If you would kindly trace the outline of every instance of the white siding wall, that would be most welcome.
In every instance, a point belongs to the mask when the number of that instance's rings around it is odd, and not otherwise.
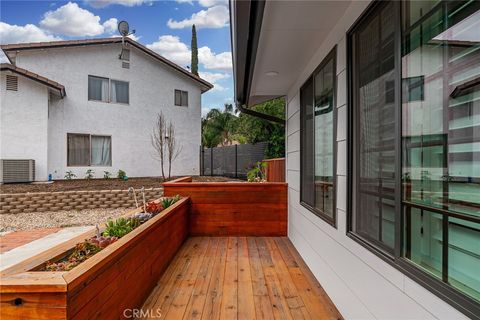
[[[30,79],[18,76],[18,91],[10,91],[6,90],[6,76],[7,72],[2,72],[0,84],[1,88],[0,105],[0,159],[35,159],[36,180],[46,180],[48,175],[47,172],[47,157],[48,135],[47,129],[48,115],[48,91],[46,87]]]
[[[138,50],[131,48],[130,69],[123,69],[118,56],[120,52],[120,45],[93,46],[26,51],[19,53],[16,60],[18,66],[54,80],[66,86],[67,96],[62,100],[55,100],[50,107],[49,131],[48,170],[56,180],[63,178],[67,170],[71,170],[79,177],[83,177],[88,167],[67,167],[67,133],[82,133],[112,136],[112,167],[91,167],[95,172],[97,177],[102,177],[104,169],[115,174],[119,169],[125,170],[128,176],[161,176],[160,163],[155,159],[150,139],[156,116],[160,111],[176,125],[177,138],[184,148],[172,167],[172,175],[192,175],[199,174],[199,153],[201,125],[201,92],[198,84],[186,76],[162,64]],[[88,101],[88,74],[130,82],[130,101],[129,105]],[[174,105],[174,89],[189,91],[189,107],[180,107]]]
[[[289,189],[289,237],[308,265],[344,317],[348,319],[463,319],[465,316],[357,243],[346,236],[346,191],[347,187],[346,172],[347,101],[346,70],[346,32],[367,6],[367,2],[356,2],[347,11],[322,44],[294,86],[290,88],[287,100],[287,162],[286,166]],[[337,45],[337,211],[338,228],[334,228],[300,205],[300,117],[300,108],[299,88],[335,45]]]

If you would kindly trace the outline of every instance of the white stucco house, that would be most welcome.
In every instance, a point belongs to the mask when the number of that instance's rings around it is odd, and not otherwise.
[[[480,1],[369,1],[232,1],[230,5],[236,102],[242,112],[251,112],[250,106],[275,97],[286,97],[285,119],[258,116],[285,124],[286,142],[286,180],[288,184],[288,236],[345,319],[480,319]]]
[[[119,169],[124,170],[129,177],[157,176],[161,174],[159,161],[155,159],[150,138],[158,112],[162,112],[175,126],[177,139],[182,146],[182,151],[172,167],[172,175],[199,175],[199,149],[201,141],[201,94],[212,88],[211,84],[133,40],[126,38],[123,44],[121,38],[96,39],[1,45],[2,49],[11,63],[1,65],[1,114],[0,137],[1,159],[35,159],[35,181],[48,180],[49,174],[54,179],[63,179],[67,171],[71,171],[79,178],[83,178],[87,169],[92,169],[97,177],[102,177],[105,170],[115,175]]]

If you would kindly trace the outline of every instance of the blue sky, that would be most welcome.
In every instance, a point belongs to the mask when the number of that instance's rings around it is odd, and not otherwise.
[[[0,44],[12,43],[109,37],[118,35],[116,28],[118,21],[125,20],[129,22],[131,29],[135,29],[134,39],[184,67],[190,64],[191,25],[195,23],[197,30],[197,37],[199,52],[199,70],[202,77],[214,84],[215,88],[202,95],[202,113],[204,114],[211,108],[222,108],[224,103],[233,103],[233,86],[228,9],[228,2],[224,0],[179,0],[163,1],[141,0],[93,0],[71,1],[1,1],[0,3]],[[6,59],[2,54],[2,63]]]

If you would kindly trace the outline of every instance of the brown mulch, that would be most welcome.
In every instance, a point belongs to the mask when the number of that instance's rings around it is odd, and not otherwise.
[[[97,179],[87,180],[83,179],[65,180],[58,180],[51,183],[35,183],[13,184],[6,184],[0,185],[0,193],[16,193],[39,192],[73,191],[78,190],[124,190],[131,187],[136,188],[141,188],[142,186],[146,188],[160,188],[163,181],[162,177],[145,177],[143,178],[130,178],[126,181],[115,179]],[[240,181],[235,179],[223,177],[197,176],[193,176],[193,181],[211,181],[215,182],[236,181]]]

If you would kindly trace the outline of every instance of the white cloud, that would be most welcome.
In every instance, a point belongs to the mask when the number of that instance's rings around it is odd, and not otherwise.
[[[158,41],[146,45],[148,48],[158,53],[168,59],[184,67],[191,64],[191,52],[189,47],[185,43],[181,42],[179,37],[170,35],[159,36]],[[205,46],[198,49],[199,55],[199,63],[203,65],[205,69],[213,70],[215,69],[230,72],[232,69],[231,52],[225,52],[216,54],[208,47]]]
[[[89,11],[79,7],[77,3],[70,2],[53,11],[49,11],[45,13],[43,18],[40,22],[40,26],[49,31],[55,33],[70,36],[95,36],[104,33],[104,26],[100,22],[100,17],[95,15]]]
[[[217,5],[228,5],[228,0],[199,0],[199,4],[204,7],[209,7]]]
[[[228,89],[217,83],[220,80],[225,79],[230,77],[230,75],[226,73],[221,73],[203,72],[199,72],[199,76],[203,79],[213,84],[214,86],[213,90],[218,91],[223,91]]]
[[[107,33],[113,33],[117,31],[118,27],[118,20],[115,18],[111,18],[109,19],[103,23],[104,31]]]
[[[224,52],[216,54],[208,47],[205,46],[198,49],[199,57],[199,61],[204,65],[206,69],[215,69],[227,71],[232,72],[232,61],[231,52]]]
[[[189,5],[193,5],[193,0],[176,0],[176,2],[181,4],[186,3],[191,4]]]
[[[185,0],[176,0],[176,2],[181,4],[186,3],[187,3],[193,6],[194,2],[198,1],[199,5],[203,7],[211,7],[217,5],[228,5],[228,0]]]
[[[195,23],[197,29],[206,28],[222,28],[228,26],[229,20],[229,15],[228,8],[222,5],[210,7],[206,10],[202,10],[196,13],[192,14],[191,18],[178,21],[173,20],[169,19],[167,23],[168,27],[175,29],[181,29],[185,28],[190,27]]]
[[[170,35],[159,36],[159,40],[151,44],[147,44],[146,47],[158,53],[168,59],[184,67],[190,64],[191,60],[191,54],[189,49],[187,45],[180,41],[179,37]]]
[[[0,21],[0,42],[3,44],[17,43],[32,42],[37,42],[48,41],[61,40],[60,38],[52,35],[32,24],[28,24],[23,26],[13,25],[8,24]]]
[[[84,2],[95,8],[102,8],[106,7],[110,5],[120,5],[129,7],[138,6],[144,4],[151,5],[153,1],[154,0],[85,0]]]
[[[61,38],[51,35],[36,26],[32,24],[28,24],[23,26],[13,25],[8,24],[0,21],[0,43],[3,44],[21,43],[30,42],[37,42],[48,41],[61,40]],[[9,62],[3,51],[0,51],[0,63]]]

